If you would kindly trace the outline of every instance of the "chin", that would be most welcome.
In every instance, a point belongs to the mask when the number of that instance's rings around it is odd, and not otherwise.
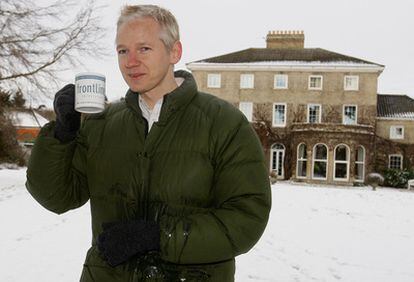
[[[140,92],[140,93],[145,91],[144,87],[136,85],[137,84],[128,84],[129,87],[132,91],[136,92]]]

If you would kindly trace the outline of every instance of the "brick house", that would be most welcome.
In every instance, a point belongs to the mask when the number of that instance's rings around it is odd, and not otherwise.
[[[404,167],[411,166],[413,155],[409,156],[414,143],[414,117],[409,114],[402,115],[403,119],[398,114],[404,112],[414,112],[413,100],[406,96],[377,95],[378,78],[384,69],[383,65],[352,57],[319,48],[304,48],[304,33],[297,31],[272,31],[266,37],[266,48],[252,48],[219,56],[188,63],[187,68],[191,70],[201,91],[209,92],[229,101],[239,108],[254,125],[262,142],[269,165],[269,171],[277,174],[278,178],[317,183],[350,184],[363,181],[368,172],[383,170],[387,167]],[[389,106],[389,99],[398,106],[393,107]],[[395,133],[390,138],[389,129]],[[401,126],[404,134],[401,140]],[[396,133],[399,137],[393,138]]]
[[[42,116],[31,109],[24,110],[15,110],[11,112],[12,123],[16,129],[18,142],[24,145],[29,146],[33,145],[34,141],[39,133],[42,126],[49,122],[47,119]]]

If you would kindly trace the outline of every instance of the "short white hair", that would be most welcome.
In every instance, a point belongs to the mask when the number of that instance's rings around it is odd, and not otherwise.
[[[159,24],[161,28],[160,39],[164,44],[168,50],[171,50],[175,42],[180,41],[179,28],[176,19],[172,13],[166,9],[155,5],[126,5],[122,8],[117,24],[117,31],[121,25],[127,22],[135,19],[139,19],[147,17],[154,19]]]

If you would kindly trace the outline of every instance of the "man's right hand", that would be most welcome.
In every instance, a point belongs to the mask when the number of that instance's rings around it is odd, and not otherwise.
[[[55,96],[53,105],[56,116],[55,137],[62,142],[69,142],[75,139],[77,132],[80,128],[80,124],[81,114],[74,109],[75,91],[75,84],[68,84],[56,93]]]

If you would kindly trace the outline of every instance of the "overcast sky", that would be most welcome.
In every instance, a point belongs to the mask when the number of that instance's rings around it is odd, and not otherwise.
[[[125,4],[158,4],[170,10],[176,17],[180,26],[181,37],[183,45],[183,56],[181,62],[177,65],[177,69],[185,69],[185,63],[252,47],[261,48],[265,47],[265,36],[269,30],[303,30],[305,34],[305,48],[321,48],[385,65],[385,69],[379,78],[379,93],[407,94],[414,98],[414,18],[413,14],[414,6],[413,1],[405,0],[341,0],[292,0],[288,1],[268,0],[217,0],[199,1],[177,0],[141,1],[119,1],[101,0],[109,6],[101,12],[102,23],[109,27],[107,43],[112,55],[106,59],[98,61],[82,58],[86,63],[85,67],[80,67],[65,75],[66,82],[72,82],[76,72],[85,71],[101,72],[107,76],[107,93],[109,100],[119,99],[125,94],[127,87],[122,78],[117,65],[114,41],[115,35],[115,24],[121,7]]]

